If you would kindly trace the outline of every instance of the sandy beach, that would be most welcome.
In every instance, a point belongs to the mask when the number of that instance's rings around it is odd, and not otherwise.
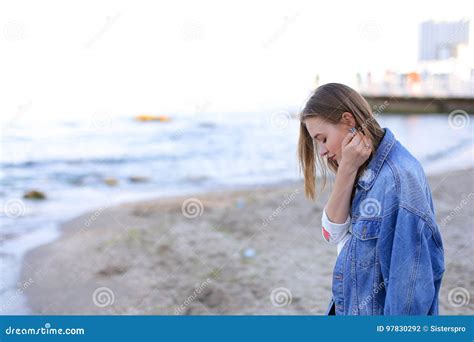
[[[305,200],[302,181],[229,192],[218,192],[173,198],[151,200],[101,208],[83,215],[62,225],[62,235],[58,240],[33,250],[25,257],[19,287],[26,293],[28,305],[34,314],[85,314],[212,315],[216,314],[309,315],[324,314],[330,298],[332,270],[336,257],[336,247],[328,244],[322,239],[320,227],[321,212],[330,190],[329,186],[317,202]],[[429,178],[445,249],[446,270],[440,294],[440,315],[473,315],[474,302],[459,303],[458,288],[464,288],[471,297],[474,272],[472,234],[474,219],[473,199],[474,187],[474,169],[435,174]]]

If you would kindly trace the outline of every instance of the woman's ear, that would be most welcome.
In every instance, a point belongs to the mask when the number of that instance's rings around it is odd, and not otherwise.
[[[355,118],[353,114],[349,112],[344,112],[342,115],[341,120],[340,122],[351,127],[355,127],[356,126],[356,122]]]

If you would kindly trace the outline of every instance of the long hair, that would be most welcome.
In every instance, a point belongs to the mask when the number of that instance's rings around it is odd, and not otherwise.
[[[305,120],[310,117],[319,117],[333,124],[339,124],[344,112],[352,113],[356,122],[356,129],[361,132],[371,140],[373,148],[372,155],[377,148],[381,139],[384,135],[384,131],[375,119],[369,104],[357,91],[345,85],[337,83],[328,83],[317,88],[306,103],[299,116],[300,122],[300,132],[298,146],[298,156],[300,165],[300,169],[304,177],[304,181],[305,195],[310,199],[314,200],[317,195],[317,179],[316,174],[319,169],[322,179],[322,190],[324,189],[327,181],[328,170],[336,174],[338,167],[337,162],[329,160],[325,162],[318,152],[317,144],[315,144],[306,127]],[[371,156],[359,169],[356,178],[357,179],[364,170],[370,160]]]

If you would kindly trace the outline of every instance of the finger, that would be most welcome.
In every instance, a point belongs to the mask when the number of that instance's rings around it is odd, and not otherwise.
[[[348,144],[349,144],[349,143],[353,138],[356,134],[356,132],[352,133],[353,132],[349,132],[344,138],[342,142],[341,143],[342,146],[344,146]]]
[[[370,154],[371,153],[373,149],[372,142],[369,137],[363,136],[362,145],[361,143],[362,148]]]
[[[360,144],[355,147],[358,154],[364,156],[368,149],[366,148],[364,143],[362,141]]]
[[[350,145],[354,146],[358,146],[362,140],[362,138],[360,134],[361,133],[356,133],[356,134],[352,139],[350,142]]]
[[[370,139],[364,139],[364,140],[360,145],[359,144],[361,153],[365,156],[369,156],[372,152],[372,148],[371,146]]]
[[[372,149],[372,143],[370,139],[368,137],[364,136],[363,139],[364,146],[369,149]]]

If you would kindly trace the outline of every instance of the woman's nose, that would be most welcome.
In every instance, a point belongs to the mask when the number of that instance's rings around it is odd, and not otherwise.
[[[326,154],[327,154],[327,149],[321,146],[320,149],[320,155],[323,156]]]

